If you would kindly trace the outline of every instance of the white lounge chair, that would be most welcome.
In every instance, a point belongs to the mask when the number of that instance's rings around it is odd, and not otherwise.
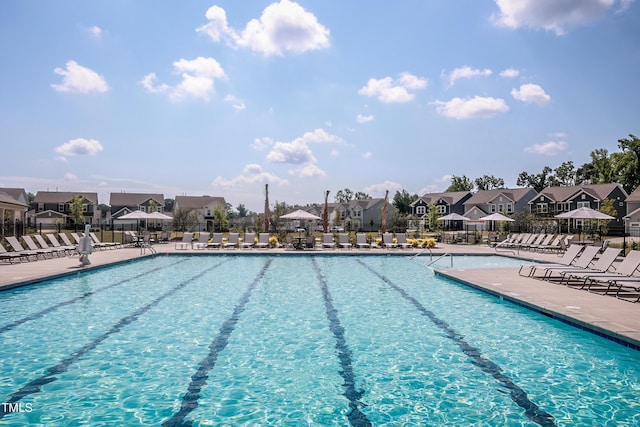
[[[528,274],[525,275],[528,277],[534,276],[536,270],[541,269],[552,266],[568,266],[572,264],[576,258],[583,248],[578,245],[573,245],[568,247],[563,256],[557,263],[544,263],[538,264],[522,265],[519,270],[519,275],[524,276],[523,269],[528,268]]]
[[[393,235],[390,233],[383,233],[382,240],[383,247],[388,249],[397,248],[397,244],[393,241]]]
[[[244,238],[241,245],[241,248],[245,249],[249,248],[253,248],[255,245],[256,234],[254,233],[245,233]]]
[[[371,245],[367,242],[367,237],[365,233],[357,233],[356,236],[356,244],[359,249],[370,249]]]
[[[202,249],[200,250],[207,248],[209,241],[209,233],[207,232],[200,232],[199,235],[198,240],[192,242],[192,247],[196,249]]]
[[[33,236],[38,244],[39,244],[41,248],[45,249],[49,249],[53,250],[56,254],[65,254],[69,252],[66,248],[60,247],[50,247],[48,244],[40,234],[35,234]]]
[[[239,246],[239,233],[229,233],[229,236],[227,242],[224,242],[223,245],[224,248],[238,248]]]
[[[180,242],[176,242],[175,249],[188,249],[192,247],[193,239],[193,233],[189,232],[185,232],[183,235],[182,239]]]
[[[12,248],[15,253],[21,253],[25,260],[31,261],[30,257],[32,256],[37,260],[39,253],[35,251],[30,250],[26,250],[14,236],[6,236],[5,238]]]
[[[409,249],[410,245],[407,240],[406,233],[398,233],[396,234],[397,246],[402,247],[402,249]]]
[[[60,251],[55,251],[50,248],[39,248],[34,241],[31,236],[27,235],[21,237],[26,244],[29,251],[34,251],[38,254],[42,255],[45,260],[48,253],[51,257],[52,259],[54,254],[58,255]]]
[[[223,234],[221,233],[217,233],[213,232],[211,242],[208,243],[207,248],[210,249],[219,249],[222,247],[223,241]]]
[[[323,248],[335,248],[335,244],[334,237],[332,233],[323,233],[322,249]]]
[[[270,236],[269,233],[259,233],[259,236],[258,241],[255,245],[256,248],[268,249],[269,247],[269,240]]]
[[[352,245],[350,242],[349,235],[345,233],[339,233],[339,247],[341,248],[348,249],[352,249]]]
[[[542,269],[544,272],[542,279],[551,279],[554,273],[561,274],[565,271],[575,268],[583,269],[592,268],[592,264],[595,258],[599,252],[600,247],[590,246],[586,246],[572,264],[571,266],[567,266],[563,265],[559,266],[551,265],[546,267]]]

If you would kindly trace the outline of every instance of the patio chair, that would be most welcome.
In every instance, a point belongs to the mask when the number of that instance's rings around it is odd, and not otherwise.
[[[21,254],[22,257],[28,261],[31,261],[30,257],[33,256],[36,260],[38,256],[38,252],[24,249],[15,236],[5,236],[6,241],[8,242],[14,252]]]
[[[316,245],[315,238],[313,235],[308,235],[310,236],[306,236],[305,240],[304,249],[309,250],[314,250],[316,249]]]
[[[13,264],[13,260],[17,260],[22,263],[22,258],[26,255],[24,255],[20,253],[7,251],[5,247],[1,244],[0,245],[0,259],[3,260],[8,260],[10,264]],[[28,258],[27,261],[29,261]]]
[[[181,241],[175,243],[175,249],[182,249],[186,250],[187,249],[192,248],[193,237],[193,233],[189,232],[184,232],[183,236]]]
[[[397,245],[403,249],[408,249],[410,248],[410,244],[408,243],[406,233],[397,233],[396,235]]]
[[[54,254],[58,255],[59,252],[57,252],[50,248],[45,249],[38,247],[30,235],[26,235],[21,237],[27,246],[28,250],[33,251],[43,256],[43,259],[46,259],[46,254],[50,254],[52,259]]]
[[[69,251],[64,247],[50,247],[48,244],[40,234],[36,234],[32,236],[40,246],[41,248],[46,249],[50,249],[56,253],[57,254],[64,254],[66,255]]]
[[[258,240],[258,241],[255,245],[256,248],[260,248],[267,249],[269,248],[269,240],[270,236],[269,233],[259,233]]]
[[[61,248],[68,252],[72,252],[75,251],[76,247],[72,245],[71,246],[67,246],[61,245],[54,234],[48,233],[50,234],[46,234],[46,236],[51,243],[53,247],[57,248]]]
[[[335,248],[335,244],[334,237],[332,233],[323,233],[322,248]]]
[[[567,269],[562,271],[560,283],[563,284],[570,285],[572,279],[581,279],[580,282],[583,288],[589,276],[604,273],[608,271],[616,260],[622,249],[608,248],[597,260],[593,265],[593,267],[584,269],[577,267],[568,266]]]
[[[572,264],[576,258],[583,248],[578,245],[573,245],[568,247],[563,256],[557,263],[542,263],[538,264],[522,265],[519,270],[519,275],[524,276],[523,271],[524,268],[528,268],[528,274],[526,274],[526,277],[533,277],[537,269],[541,269],[552,266],[568,266]]]
[[[152,247],[152,242],[151,233],[147,231],[143,235],[143,237],[140,243],[141,254],[144,254],[147,249],[151,251],[151,252],[155,254],[156,252],[155,248]]]
[[[245,249],[248,248],[253,248],[255,245],[256,233],[245,233],[244,238],[241,244],[241,248]]]
[[[542,278],[546,280],[550,280],[554,273],[561,274],[565,271],[577,268],[581,270],[592,268],[592,264],[599,251],[599,247],[592,246],[588,246],[583,249],[578,258],[577,257],[570,267],[565,265],[559,266],[551,265],[543,268],[544,273]]]
[[[115,249],[118,245],[118,243],[114,242],[101,242],[100,240],[94,232],[90,232],[90,236],[94,245],[94,247],[101,248],[106,248]],[[150,241],[151,240],[151,236],[149,232]]]
[[[614,272],[605,272],[589,274],[585,279],[586,284],[581,288],[585,288],[589,291],[592,291],[592,286],[598,286],[602,287],[606,285],[605,294],[613,288],[619,286],[624,282],[628,283],[640,281],[640,277],[634,276],[634,274],[640,267],[640,251],[636,250],[631,250],[626,256],[616,267]]]
[[[352,249],[352,245],[350,242],[349,235],[346,233],[339,233],[338,238],[339,236],[339,247],[345,249]]]
[[[219,249],[222,247],[223,239],[223,234],[221,233],[213,233],[211,241],[207,245],[207,249]]]
[[[359,250],[360,249],[370,249],[371,245],[367,242],[367,238],[365,233],[357,233],[356,236],[356,244]]]
[[[239,246],[239,233],[229,233],[229,235],[227,241],[223,243],[223,248],[227,249],[228,248],[238,248]]]
[[[192,248],[198,249],[202,250],[208,247],[209,240],[209,236],[210,237],[208,232],[200,232],[199,235],[198,240],[192,242]]]
[[[397,244],[393,241],[393,235],[390,233],[383,233],[382,240],[382,241],[383,248],[394,249],[392,248],[397,248]]]

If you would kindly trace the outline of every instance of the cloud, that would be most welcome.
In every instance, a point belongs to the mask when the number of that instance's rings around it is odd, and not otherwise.
[[[213,187],[223,189],[230,189],[238,187],[249,186],[260,183],[267,183],[277,185],[288,185],[288,181],[268,172],[264,172],[259,164],[247,164],[243,170],[242,174],[232,179],[225,179],[220,176],[216,177],[211,184]]]
[[[176,86],[172,87],[166,84],[156,85],[157,77],[155,73],[149,73],[139,82],[146,90],[152,93],[168,93],[171,100],[178,101],[188,98],[202,99],[206,102],[210,101],[210,96],[215,93],[215,80],[226,79],[226,75],[221,65],[215,59],[208,57],[198,57],[192,60],[181,59],[173,63],[174,73],[181,75],[181,80]]]
[[[108,91],[108,86],[104,78],[94,71],[88,68],[81,66],[76,62],[72,60],[66,63],[66,69],[58,68],[54,68],[54,73],[63,76],[63,80],[62,84],[52,84],[51,87],[58,92],[81,93],[89,93],[94,92],[103,93]]]
[[[374,184],[364,188],[363,191],[373,197],[384,197],[386,190],[388,190],[390,195],[389,200],[391,203],[391,200],[396,191],[401,191],[403,188],[401,184],[391,181],[386,180],[382,183]]]
[[[565,151],[568,147],[568,143],[564,141],[548,141],[541,144],[534,144],[533,146],[524,148],[524,151],[528,153],[538,154],[548,156],[554,156],[560,153]]]
[[[88,30],[91,35],[96,39],[100,40],[102,37],[102,31],[100,27],[96,26],[93,26],[88,29]]]
[[[519,70],[511,68],[503,70],[499,74],[500,76],[506,78],[513,78],[518,77],[520,73]]]
[[[470,99],[454,98],[446,102],[440,101],[433,102],[437,107],[438,113],[446,117],[458,119],[481,118],[488,118],[500,113],[507,112],[509,108],[503,99],[488,97],[475,97]]]
[[[369,151],[368,151],[362,154],[362,156],[363,158],[369,160],[367,159],[371,159],[373,157],[373,153]]]
[[[368,80],[367,85],[361,88],[358,92],[361,95],[375,97],[380,101],[384,103],[402,103],[412,101],[416,96],[409,91],[423,89],[427,87],[428,81],[424,79],[405,72],[401,74],[399,78],[395,80],[389,76],[382,79],[376,79],[372,78]]]
[[[263,149],[268,146],[271,146],[271,150],[266,157],[269,162],[298,165],[298,167],[290,170],[289,173],[297,175],[300,177],[325,176],[325,173],[315,164],[318,162],[309,146],[310,143],[341,143],[341,139],[334,135],[328,133],[322,129],[319,128],[311,132],[307,132],[301,137],[299,137],[290,142],[274,142],[268,138],[255,139],[252,147],[258,149]]]
[[[550,101],[551,97],[538,85],[532,84],[525,84],[521,85],[519,89],[512,89],[511,94],[515,99],[527,103],[534,103],[541,106],[547,105]]]
[[[561,1],[555,0],[494,0],[500,11],[492,15],[492,21],[497,25],[513,29],[525,27],[535,29],[541,29],[554,32],[557,36],[565,34],[567,27],[583,26],[592,21],[602,18],[611,7],[615,4],[617,0],[565,0]],[[625,10],[630,2],[622,0],[620,10]]]
[[[473,69],[468,66],[463,66],[455,69],[448,75],[449,85],[453,86],[456,80],[463,79],[468,79],[476,77],[487,77],[492,75],[492,71],[489,69],[479,70],[481,69]]]
[[[196,31],[206,34],[215,42],[225,41],[233,47],[245,48],[270,56],[274,55],[281,56],[288,52],[297,53],[328,48],[330,44],[329,37],[329,30],[318,22],[317,18],[297,3],[287,0],[282,0],[277,3],[272,3],[264,9],[260,18],[250,20],[242,31],[238,32],[228,25],[225,10],[218,6],[213,6],[207,10],[206,17],[209,22],[197,28]]]
[[[66,181],[77,181],[77,176],[72,173],[68,172],[66,174],[65,172],[63,179]]]
[[[62,145],[55,148],[56,152],[64,156],[89,155],[94,155],[103,150],[103,146],[96,140],[92,139],[77,138],[79,139],[74,139],[67,142]]]
[[[241,111],[245,109],[246,109],[246,105],[243,103],[237,100],[237,99],[234,95],[228,94],[230,95],[225,96],[224,100],[232,104],[232,108],[233,108],[237,111]]]
[[[374,116],[372,115],[367,115],[367,116],[360,114],[358,114],[356,118],[356,121],[359,123],[365,123],[370,122],[374,120]]]

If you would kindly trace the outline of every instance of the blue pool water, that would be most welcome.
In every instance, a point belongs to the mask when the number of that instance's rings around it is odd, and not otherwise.
[[[0,293],[0,399],[14,412],[0,412],[0,423],[11,425],[180,425],[405,426],[572,425],[631,426],[640,425],[640,353],[434,275],[422,260],[390,256],[357,257],[325,256],[173,256],[152,258]],[[462,268],[467,261],[455,258],[455,268]],[[472,256],[467,262],[474,264],[488,262]]]

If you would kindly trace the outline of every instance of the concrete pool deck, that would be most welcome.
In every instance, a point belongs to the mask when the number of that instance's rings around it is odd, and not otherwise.
[[[456,270],[454,261],[454,268],[438,272],[438,274],[538,311],[550,316],[607,336],[625,345],[640,349],[640,305],[608,296],[585,291],[518,275],[518,268]],[[150,256],[151,252],[141,253],[139,247],[97,251],[90,255],[91,267],[81,267],[77,257],[64,257],[12,264],[4,262],[0,263],[0,290],[113,264]],[[419,249],[394,249],[348,250],[338,249],[310,251],[297,251],[280,249],[178,250],[173,243],[153,245],[158,255],[179,254],[229,254],[238,255],[261,254],[287,254],[303,256],[315,253],[325,254],[376,255],[387,254],[411,256],[416,255],[435,258],[444,254],[461,255],[496,255],[495,250],[485,245],[458,245],[440,244],[430,252]],[[544,254],[523,250],[519,255],[504,253],[499,254],[538,261],[557,262],[558,256],[554,254]]]

